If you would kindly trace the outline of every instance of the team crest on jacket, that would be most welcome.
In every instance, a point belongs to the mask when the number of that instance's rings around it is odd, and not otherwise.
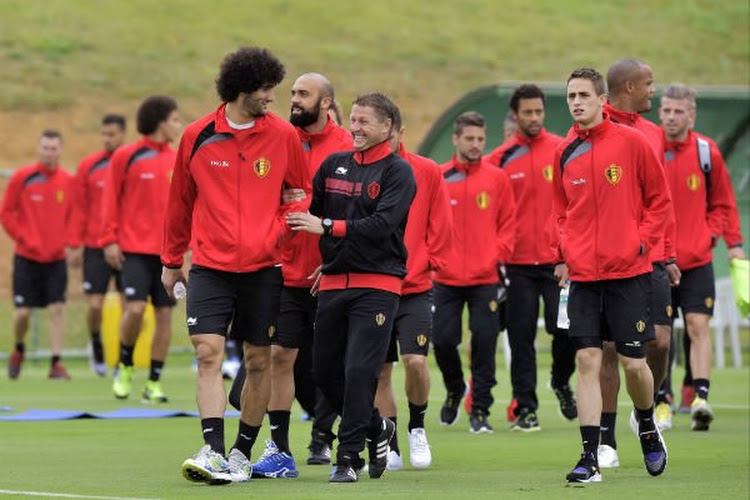
[[[56,200],[58,203],[62,203],[64,200],[64,191],[62,190],[58,190],[56,193]]]
[[[379,196],[380,190],[380,186],[377,182],[373,181],[368,185],[367,189],[367,193],[370,199],[375,199]]]
[[[476,201],[477,205],[480,210],[485,210],[489,208],[490,202],[490,196],[487,192],[483,191],[476,196]]]
[[[705,298],[704,302],[707,308],[711,308],[712,307],[714,303],[714,299],[710,296]]]
[[[418,346],[420,347],[424,347],[427,343],[428,339],[426,335],[424,334],[418,334],[415,339]]]
[[[636,329],[638,333],[642,333],[644,332],[646,328],[646,324],[643,320],[639,320],[636,324]]]
[[[276,332],[276,328],[274,325],[270,325],[267,331],[269,339],[274,337]]]
[[[688,188],[692,191],[696,191],[700,188],[701,184],[701,181],[700,176],[694,173],[687,177],[687,184]]]
[[[605,176],[608,182],[613,186],[617,184],[621,180],[622,176],[622,167],[616,164],[611,164],[605,171]]]
[[[548,182],[552,182],[553,180],[553,169],[552,165],[548,165],[543,168],[542,172],[544,179]]]
[[[375,321],[378,326],[383,326],[386,320],[386,318],[385,314],[381,313],[379,313],[375,315]]]
[[[490,311],[494,313],[498,311],[499,305],[497,301],[493,299],[494,300],[490,300],[489,305],[489,307]]]
[[[271,168],[271,163],[267,158],[261,157],[254,162],[253,167],[254,171],[258,177],[263,178],[267,176]]]

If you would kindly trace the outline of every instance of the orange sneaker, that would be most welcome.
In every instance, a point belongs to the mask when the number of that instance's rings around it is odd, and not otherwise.
[[[9,355],[8,370],[8,375],[10,379],[17,379],[20,374],[23,361],[25,357],[23,352],[17,350],[13,350]]]
[[[515,422],[517,419],[517,415],[516,417],[515,411],[518,406],[518,403],[515,397],[507,407],[506,410],[507,414],[506,418],[508,422]]]
[[[51,366],[49,371],[48,378],[54,380],[70,380],[71,378],[66,369],[62,363],[58,361]]]
[[[468,387],[466,395],[464,399],[464,406],[465,412],[469,415],[471,415],[473,400],[472,396],[473,388],[473,380],[470,376],[468,382]]]

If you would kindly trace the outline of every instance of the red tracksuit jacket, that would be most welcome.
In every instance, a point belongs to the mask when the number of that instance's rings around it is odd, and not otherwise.
[[[320,236],[305,232],[287,230],[281,245],[282,271],[285,286],[308,288],[312,286],[312,282],[308,278],[321,263],[319,244]],[[315,134],[309,134],[300,128],[295,128],[302,144],[310,181],[312,180],[320,165],[329,155],[335,152],[353,150],[353,143],[351,135],[348,131],[329,120],[324,130]],[[307,199],[307,206],[312,200]]]
[[[571,281],[594,281],[628,278],[652,271],[650,251],[660,241],[671,205],[662,165],[642,134],[628,127],[611,122],[606,114],[602,123],[590,129],[580,130],[576,124],[558,149],[555,161],[554,192],[554,212],[559,234],[559,260],[568,263]]]
[[[281,206],[282,187],[302,188],[309,197],[311,189],[309,175],[299,138],[293,126],[271,113],[256,118],[253,128],[239,130],[231,128],[226,120],[224,103],[217,110],[190,124],[185,130],[178,150],[166,217],[161,257],[163,265],[172,268],[180,267],[189,244],[193,249],[192,263],[213,269],[232,272],[251,272],[280,263],[279,241],[285,225],[285,212],[302,208],[303,204],[293,203]]]
[[[175,150],[165,143],[157,143],[144,136],[138,141],[121,147],[113,154],[104,188],[102,232],[99,241],[99,246],[104,247],[111,243],[118,243],[123,252],[153,255],[159,255],[161,246],[164,217],[175,158]]]
[[[497,265],[508,261],[512,254],[515,236],[515,204],[512,187],[507,175],[504,171],[484,161],[473,163],[459,163],[455,156],[451,161],[441,165],[443,176],[448,186],[452,209],[453,229],[453,243],[448,262],[444,268],[435,274],[435,280],[442,284],[453,286],[469,286],[498,283],[499,279]]]
[[[665,157],[665,164],[676,213],[679,214],[677,221],[677,265],[682,270],[689,270],[706,264],[712,261],[712,247],[723,233],[727,215],[733,209],[733,198],[731,194],[731,183],[724,161],[716,144],[710,140],[712,169],[709,174],[710,189],[707,194],[706,178],[700,166],[696,133],[689,130],[687,138],[683,141],[668,142]]]
[[[408,254],[407,263],[407,273],[402,286],[402,295],[419,293],[429,290],[432,286],[431,271],[439,271],[445,268],[450,257],[452,232],[452,222],[450,200],[447,186],[442,176],[442,171],[434,161],[416,154],[406,151],[401,143],[399,154],[412,167],[417,187],[416,194],[410,208],[404,239]]]
[[[71,210],[73,176],[59,166],[54,169],[50,169],[39,162],[16,170],[10,179],[6,189],[0,213],[0,221],[9,235],[15,242],[15,253],[30,260],[45,263],[57,261],[65,258],[65,246],[74,246],[74,239],[69,230]]]
[[[552,212],[553,174],[553,166],[555,151],[564,138],[542,130],[536,137],[526,138],[517,132],[513,139],[497,148],[484,158],[491,164],[503,168],[510,178],[516,204],[516,234],[513,254],[506,263],[516,265],[535,265],[556,263],[556,252],[548,243],[548,224]]]
[[[87,156],[80,162],[74,181],[74,194],[72,220],[71,224],[74,241],[76,247],[83,245],[93,248],[99,248],[99,242],[102,226],[102,204],[104,187],[108,173],[108,169],[110,165],[112,153],[102,150]]]
[[[661,128],[654,123],[644,118],[638,113],[633,113],[621,111],[614,108],[607,102],[602,110],[609,116],[611,121],[625,125],[636,129],[643,133],[660,162],[664,159],[665,145],[666,141]],[[676,232],[675,209],[672,205],[665,228],[665,232],[660,242],[651,249],[651,256],[654,262],[661,262],[676,258],[676,248],[675,246]]]

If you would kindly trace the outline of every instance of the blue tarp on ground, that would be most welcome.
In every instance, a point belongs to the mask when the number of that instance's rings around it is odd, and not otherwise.
[[[107,419],[142,419],[159,418],[182,417],[199,417],[198,412],[189,412],[173,410],[146,408],[120,408],[120,409],[102,413],[90,413],[85,411],[73,410],[43,409],[32,409],[25,412],[13,415],[0,416],[0,421],[50,421],[88,418]],[[225,412],[225,417],[238,417],[240,412],[234,411]]]

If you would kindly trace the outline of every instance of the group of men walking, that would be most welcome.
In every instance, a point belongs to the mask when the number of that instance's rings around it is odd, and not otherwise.
[[[113,275],[124,297],[120,359],[113,386],[115,397],[128,398],[133,387],[133,351],[148,297],[157,309],[149,378],[141,396],[150,403],[168,400],[159,382],[170,340],[172,308],[178,287],[187,286],[186,321],[198,364],[196,389],[204,446],[181,466],[187,480],[217,484],[248,481],[251,477],[292,478],[299,474],[289,443],[290,412],[295,395],[314,415],[308,465],[334,462],[330,482],[356,482],[365,466],[371,479],[403,466],[391,372],[400,352],[406,375],[409,457],[413,468],[428,468],[433,460],[424,425],[431,380],[426,359],[431,341],[446,391],[439,422],[455,425],[463,397],[467,399],[470,433],[491,433],[496,350],[501,325],[506,325],[511,349],[512,431],[539,432],[535,339],[541,297],[546,331],[552,336],[552,386],[565,419],[579,418],[583,454],[566,479],[572,483],[601,481],[600,467],[619,466],[614,435],[620,362],[634,407],[630,422],[640,441],[647,471],[658,476],[667,467],[667,449],[660,431],[671,427],[667,380],[674,307],[682,307],[691,341],[690,360],[694,380],[693,429],[706,431],[714,417],[708,402],[711,356],[708,326],[714,299],[711,248],[722,235],[732,248],[731,257],[745,257],[728,173],[715,143],[693,131],[696,94],[682,84],[670,85],[661,99],[661,128],[639,116],[649,109],[654,85],[650,66],[634,58],[616,62],[605,77],[589,67],[573,71],[566,83],[566,98],[574,124],[564,139],[544,130],[545,95],[536,85],[520,85],[508,103],[517,132],[485,157],[486,122],[473,110],[457,117],[453,131],[454,157],[442,166],[404,149],[401,110],[383,93],[362,94],[354,100],[348,132],[330,117],[336,101],[331,81],[319,73],[303,73],[292,86],[289,123],[268,111],[286,68],[269,50],[246,46],[226,56],[215,84],[222,105],[186,127],[176,151],[169,146],[182,129],[175,100],[153,95],[138,110],[139,141],[123,146],[125,118],[110,114],[101,122],[105,148],[83,160],[74,179],[57,165],[63,140],[55,130],[42,133],[37,164],[17,170],[7,188],[0,217],[14,241],[15,346],[8,365],[11,379],[20,376],[30,307],[50,307],[53,314],[51,378],[68,378],[61,357],[66,261],[83,263],[94,370],[105,376],[100,331],[103,296]],[[226,339],[242,341],[244,368],[235,380],[230,400],[241,412],[235,443],[226,452],[224,418],[227,401],[221,370]],[[463,336],[462,313],[468,305],[471,378],[465,377],[458,348]],[[254,464],[250,455],[267,412],[272,436]],[[562,289],[568,294],[569,325],[557,322]],[[577,401],[568,382],[577,366]],[[192,251],[190,272],[183,270],[186,251]],[[360,455],[367,446],[369,465]]]

